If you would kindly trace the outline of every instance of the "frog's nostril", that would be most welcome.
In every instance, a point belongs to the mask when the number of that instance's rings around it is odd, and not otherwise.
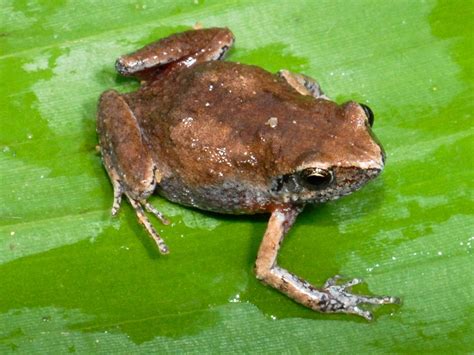
[[[359,104],[363,109],[368,119],[369,124],[372,128],[374,121],[374,115],[372,111],[367,105],[360,103]]]

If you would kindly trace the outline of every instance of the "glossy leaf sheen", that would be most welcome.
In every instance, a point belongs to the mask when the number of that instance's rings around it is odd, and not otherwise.
[[[44,2],[3,0],[0,15],[0,316],[0,352],[62,352],[235,351],[340,352],[473,351],[472,194],[474,181],[472,152],[473,72],[472,1],[216,1],[64,1]],[[172,254],[161,257],[126,203],[116,219],[109,217],[113,191],[96,152],[95,114],[98,95],[109,87],[128,92],[139,86],[135,81],[118,77],[113,66],[115,58],[155,39],[191,27],[197,20],[205,26],[229,26],[238,38],[228,60],[258,65],[272,71],[284,68],[316,77],[327,94],[340,102],[352,99],[370,106],[375,114],[374,130],[388,152],[387,167],[380,178],[352,196],[323,205],[310,207],[302,214],[284,244],[279,263],[317,285],[336,273],[364,278],[368,283],[355,291],[400,296],[404,305],[381,308],[372,324],[353,316],[323,315],[309,311],[256,281],[252,268],[267,216],[233,217],[204,213],[174,205],[156,196],[151,201],[174,222],[167,227],[155,223],[169,245]]]

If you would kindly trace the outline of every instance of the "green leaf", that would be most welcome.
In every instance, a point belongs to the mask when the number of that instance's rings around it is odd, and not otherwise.
[[[473,278],[472,265],[473,221],[473,139],[472,135],[473,89],[473,1],[448,1],[230,1],[57,1],[51,2],[2,0],[0,16],[0,283],[0,352],[44,353],[81,352],[323,352],[473,352]],[[380,308],[373,323],[351,316],[318,314],[300,306],[256,281],[252,269],[258,247],[266,225],[266,216],[223,216],[186,209],[155,197],[151,202],[174,221],[170,226],[155,224],[169,244],[171,255],[161,257],[126,203],[116,219],[109,217],[113,191],[96,151],[95,114],[98,95],[108,88],[131,92],[139,83],[118,77],[113,68],[114,59],[151,41],[191,27],[197,20],[205,26],[229,26],[238,38],[228,60],[258,65],[272,71],[284,68],[316,77],[325,91],[339,102],[351,99],[370,104],[376,115],[375,130],[388,154],[387,167],[380,179],[345,199],[306,209],[282,247],[280,264],[317,285],[336,273],[366,278],[367,285],[356,291],[401,296],[403,305]]]

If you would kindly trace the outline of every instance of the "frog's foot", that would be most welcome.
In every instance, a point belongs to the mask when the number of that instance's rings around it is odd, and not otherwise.
[[[124,193],[122,186],[118,180],[113,180],[113,184],[114,194],[113,203],[111,211],[112,216],[116,216],[118,213],[121,205],[122,197]],[[134,200],[140,202],[145,208],[147,212],[154,214],[164,225],[169,225],[170,221],[157,209],[146,200],[138,201],[140,200]]]
[[[136,213],[139,223],[143,225],[156,244],[161,254],[167,254],[169,250],[165,242],[152,225],[142,208],[144,207],[146,211],[153,214],[165,225],[169,225],[170,221],[165,216],[146,200],[138,200],[126,195]],[[112,216],[116,216],[118,214],[124,192],[119,180],[112,180],[114,191],[114,198],[111,212]]]
[[[372,313],[358,306],[364,304],[371,304],[375,305],[399,303],[398,299],[394,297],[387,297],[356,295],[351,293],[349,288],[362,282],[360,279],[354,279],[345,283],[338,284],[339,276],[330,279],[319,289],[277,265],[276,260],[278,251],[285,235],[291,227],[301,209],[293,207],[288,207],[273,212],[259,250],[255,267],[257,278],[280,291],[299,303],[316,311],[327,313],[342,313],[359,315],[369,320],[373,319]]]
[[[279,76],[287,81],[288,84],[301,94],[307,96],[312,96],[318,99],[322,99],[329,100],[320,87],[316,80],[302,74],[293,73],[287,70],[280,70],[278,73]]]
[[[144,80],[153,77],[152,73],[167,65],[173,65],[189,67],[197,63],[215,60],[219,60],[223,58],[234,42],[234,37],[231,31],[226,28],[210,28],[208,29],[196,29],[175,34],[148,45],[131,54],[120,57],[116,62],[116,70],[121,74],[125,76],[134,76]]]
[[[359,305],[364,304],[378,305],[389,304],[399,304],[400,300],[396,297],[384,296],[369,296],[353,294],[350,292],[350,288],[355,285],[362,283],[361,279],[356,278],[341,284],[337,284],[338,279],[339,281],[343,277],[337,275],[327,280],[323,287],[322,292],[327,295],[327,299],[320,303],[319,305],[324,312],[353,314],[361,316],[368,320],[372,320],[373,316],[371,312],[360,308]]]

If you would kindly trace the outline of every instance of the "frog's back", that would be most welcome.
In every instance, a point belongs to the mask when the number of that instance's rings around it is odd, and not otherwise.
[[[229,62],[215,61],[195,65],[191,67],[166,73],[150,84],[127,97],[149,141],[159,169],[163,172],[164,180],[159,186],[169,190],[163,192],[169,199],[207,209],[212,209],[212,201],[193,203],[184,200],[214,192],[218,204],[224,194],[232,196],[249,193],[254,196],[268,190],[271,178],[288,168],[285,164],[292,159],[292,145],[284,142],[295,142],[301,139],[303,133],[314,129],[314,119],[312,111],[320,109],[313,97],[303,96],[287,84],[285,80],[258,67]],[[234,202],[239,209],[243,201],[255,200],[244,195],[241,200]],[[293,154],[301,153],[301,142]],[[215,209],[224,212],[222,205]],[[195,193],[199,189],[208,191]]]
[[[143,125],[145,129],[160,135],[156,130],[168,131],[175,147],[184,145],[187,149],[195,147],[191,144],[192,138],[209,147],[221,147],[237,142],[247,146],[254,145],[265,145],[261,138],[284,130],[287,135],[296,128],[292,125],[295,118],[299,118],[298,127],[305,123],[308,115],[315,107],[313,97],[303,96],[287,84],[285,80],[258,67],[228,62],[214,61],[200,64],[178,71],[169,78],[165,76],[157,80],[151,89],[144,88],[151,96],[147,118]],[[143,103],[143,95],[140,90],[135,94]]]
[[[153,104],[154,120],[160,120],[171,126],[181,125],[184,116],[212,124],[224,124],[231,125],[234,129],[255,132],[270,118],[279,114],[283,120],[292,111],[300,109],[305,110],[314,102],[314,98],[303,96],[293,89],[284,79],[261,68],[254,66],[222,61],[212,61],[195,65],[191,67],[175,71],[158,78],[153,84],[151,89],[144,88],[144,91],[151,90],[153,98]],[[136,95],[141,95],[140,90]]]

